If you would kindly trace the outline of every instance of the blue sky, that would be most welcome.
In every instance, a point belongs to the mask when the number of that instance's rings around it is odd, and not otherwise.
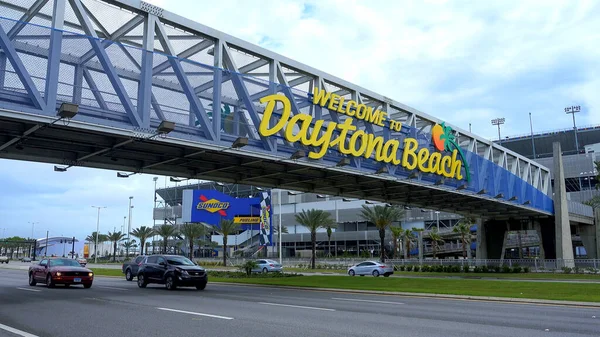
[[[532,113],[534,131],[572,128],[571,116],[563,112],[564,106],[581,105],[583,111],[576,116],[578,126],[600,124],[600,1],[451,1],[435,0],[413,1],[357,1],[335,0],[319,1],[243,0],[222,0],[216,5],[194,0],[184,1],[149,0],[167,10],[269,49],[399,101],[467,130],[471,122],[473,132],[487,138],[497,137],[497,129],[489,123],[492,118],[506,117],[502,135],[529,133],[528,112]],[[101,232],[120,227],[127,212],[128,196],[134,196],[133,227],[152,224],[152,176],[139,175],[126,179],[117,179],[114,172],[77,168],[61,174],[53,172],[51,165],[0,160],[0,228],[7,228],[6,235],[31,236],[31,221],[37,221],[35,236],[42,237],[47,229],[53,234],[84,236],[95,229],[96,212],[91,205],[109,206],[101,215]]]

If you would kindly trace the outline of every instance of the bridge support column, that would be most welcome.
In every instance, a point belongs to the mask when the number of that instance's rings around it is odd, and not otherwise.
[[[487,254],[486,233],[484,221],[482,218],[478,218],[480,219],[477,219],[477,225],[476,248],[476,258],[479,259],[488,259]]]
[[[539,244],[540,255],[540,259],[545,259],[544,239],[542,234],[541,225],[539,221],[534,219],[533,224],[533,228],[536,232],[538,236]]]
[[[423,261],[423,231],[420,231],[418,235],[418,250],[419,264],[422,265]]]
[[[483,223],[483,228],[484,234],[481,239],[485,240],[484,246],[485,248],[483,255],[488,259],[501,259],[504,255],[502,251],[504,247],[504,242],[507,231],[507,226],[505,222],[501,221],[494,220],[490,220]]]
[[[563,168],[561,144],[558,142],[553,142],[554,169],[553,173],[554,179],[554,199],[555,223],[556,259],[564,259],[563,264],[566,267],[574,267],[574,257],[572,245],[572,239],[570,225],[566,191],[564,170]]]
[[[594,209],[594,225],[579,225],[579,234],[587,253],[587,257],[591,259],[595,259],[600,258],[600,209]]]

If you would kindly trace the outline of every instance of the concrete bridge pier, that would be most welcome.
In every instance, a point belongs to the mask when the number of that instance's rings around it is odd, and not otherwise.
[[[574,267],[574,257],[572,245],[572,240],[566,190],[561,145],[559,142],[553,142],[554,169],[553,173],[554,183],[554,202],[555,216],[554,220],[555,224],[555,236],[556,258],[565,260],[564,267]]]
[[[587,257],[591,259],[596,259],[600,257],[600,209],[594,209],[594,225],[590,225],[580,224],[578,227],[579,235],[581,239],[587,253]]]

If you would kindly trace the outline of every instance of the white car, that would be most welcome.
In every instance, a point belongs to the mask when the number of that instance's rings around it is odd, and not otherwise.
[[[393,274],[393,267],[383,264],[379,262],[371,261],[365,261],[353,266],[348,269],[348,275],[353,276],[358,275],[362,276],[367,275],[371,275],[375,277],[382,275],[385,277],[388,277]]]
[[[9,263],[9,259],[8,256],[0,256],[0,263],[4,263],[8,264]]]

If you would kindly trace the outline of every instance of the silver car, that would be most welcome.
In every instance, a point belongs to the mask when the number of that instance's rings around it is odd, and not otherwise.
[[[273,272],[283,272],[282,265],[275,261],[266,259],[262,259],[260,260],[256,260],[257,265],[258,266],[251,271],[256,272],[260,272],[264,273]]]
[[[382,275],[385,277],[388,277],[393,274],[393,267],[388,265],[383,264],[379,262],[371,261],[365,261],[353,266],[348,269],[348,275],[353,276],[358,275],[362,276],[367,275],[372,275],[375,277]]]

